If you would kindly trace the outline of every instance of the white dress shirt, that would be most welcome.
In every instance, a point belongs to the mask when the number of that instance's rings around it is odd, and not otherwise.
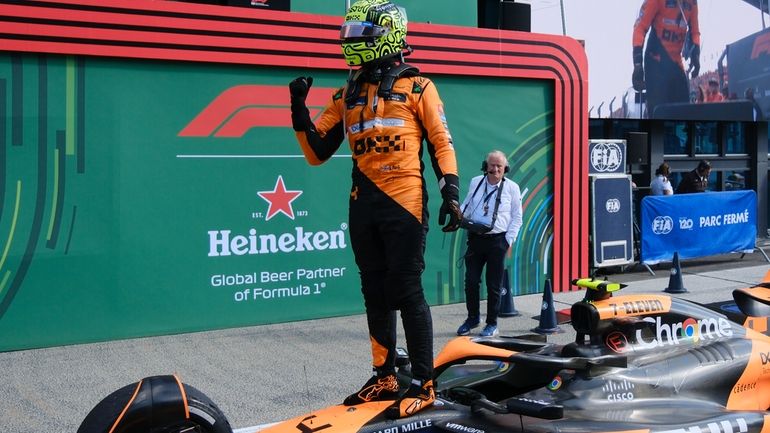
[[[505,233],[506,240],[510,246],[517,238],[519,230],[522,225],[522,209],[520,188],[516,183],[506,178],[494,185],[489,184],[486,175],[480,175],[471,179],[467,195],[461,206],[463,217],[487,225],[491,225],[497,197],[497,190],[502,182],[500,201],[494,226],[488,234]],[[480,185],[480,181],[485,183]]]
[[[651,182],[650,187],[651,191],[651,195],[665,195],[665,191],[669,191],[669,194],[673,194],[673,189],[671,184],[667,177],[662,175],[657,175],[655,179]]]

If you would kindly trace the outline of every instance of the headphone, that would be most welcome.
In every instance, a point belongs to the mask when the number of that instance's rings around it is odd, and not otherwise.
[[[488,173],[488,164],[486,160],[485,159],[482,163],[481,167],[481,171],[485,173],[485,174]],[[510,170],[510,168],[506,160],[506,164],[504,168],[504,174],[508,173]]]

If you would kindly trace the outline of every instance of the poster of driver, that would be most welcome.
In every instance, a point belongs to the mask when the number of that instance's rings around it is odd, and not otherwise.
[[[768,3],[757,0],[632,0],[620,2],[613,0],[532,0],[532,17],[533,31],[544,33],[562,33],[584,42],[590,65],[601,65],[591,68],[589,80],[592,84],[589,103],[590,117],[692,119],[767,120],[770,108],[770,28],[765,28],[770,19],[766,13]],[[596,10],[601,10],[604,18],[597,20]]]

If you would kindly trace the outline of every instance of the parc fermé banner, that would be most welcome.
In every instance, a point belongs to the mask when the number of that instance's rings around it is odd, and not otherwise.
[[[312,319],[363,313],[363,302],[348,230],[351,157],[347,142],[327,163],[314,168],[304,160],[291,126],[287,83],[304,71],[277,68],[82,57],[1,54],[0,59],[0,107],[8,107],[0,137],[0,211],[0,351]],[[553,141],[553,86],[537,80],[486,79],[443,76],[434,78],[446,110],[461,173],[461,195],[491,149],[501,148],[515,169],[508,177],[519,183],[525,200],[524,228],[506,260],[516,295],[539,292],[550,272],[553,204]],[[441,200],[426,151],[424,159],[430,213],[423,285],[429,304],[464,302],[462,258],[465,247],[465,231],[444,234],[436,221]],[[314,117],[345,79],[345,71],[312,71],[315,81],[307,102]]]
[[[641,261],[646,264],[653,264],[665,261],[671,261],[674,253],[678,252],[681,259],[694,258],[727,253],[748,253],[753,252],[756,240],[756,192],[750,191],[713,192],[686,194],[677,194],[670,196],[647,196],[642,199],[641,212]]]

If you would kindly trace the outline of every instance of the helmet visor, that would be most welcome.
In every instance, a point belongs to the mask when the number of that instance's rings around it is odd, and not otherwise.
[[[385,35],[389,32],[389,29],[385,27],[379,26],[367,21],[347,21],[341,26],[340,39],[369,38],[379,37]]]

